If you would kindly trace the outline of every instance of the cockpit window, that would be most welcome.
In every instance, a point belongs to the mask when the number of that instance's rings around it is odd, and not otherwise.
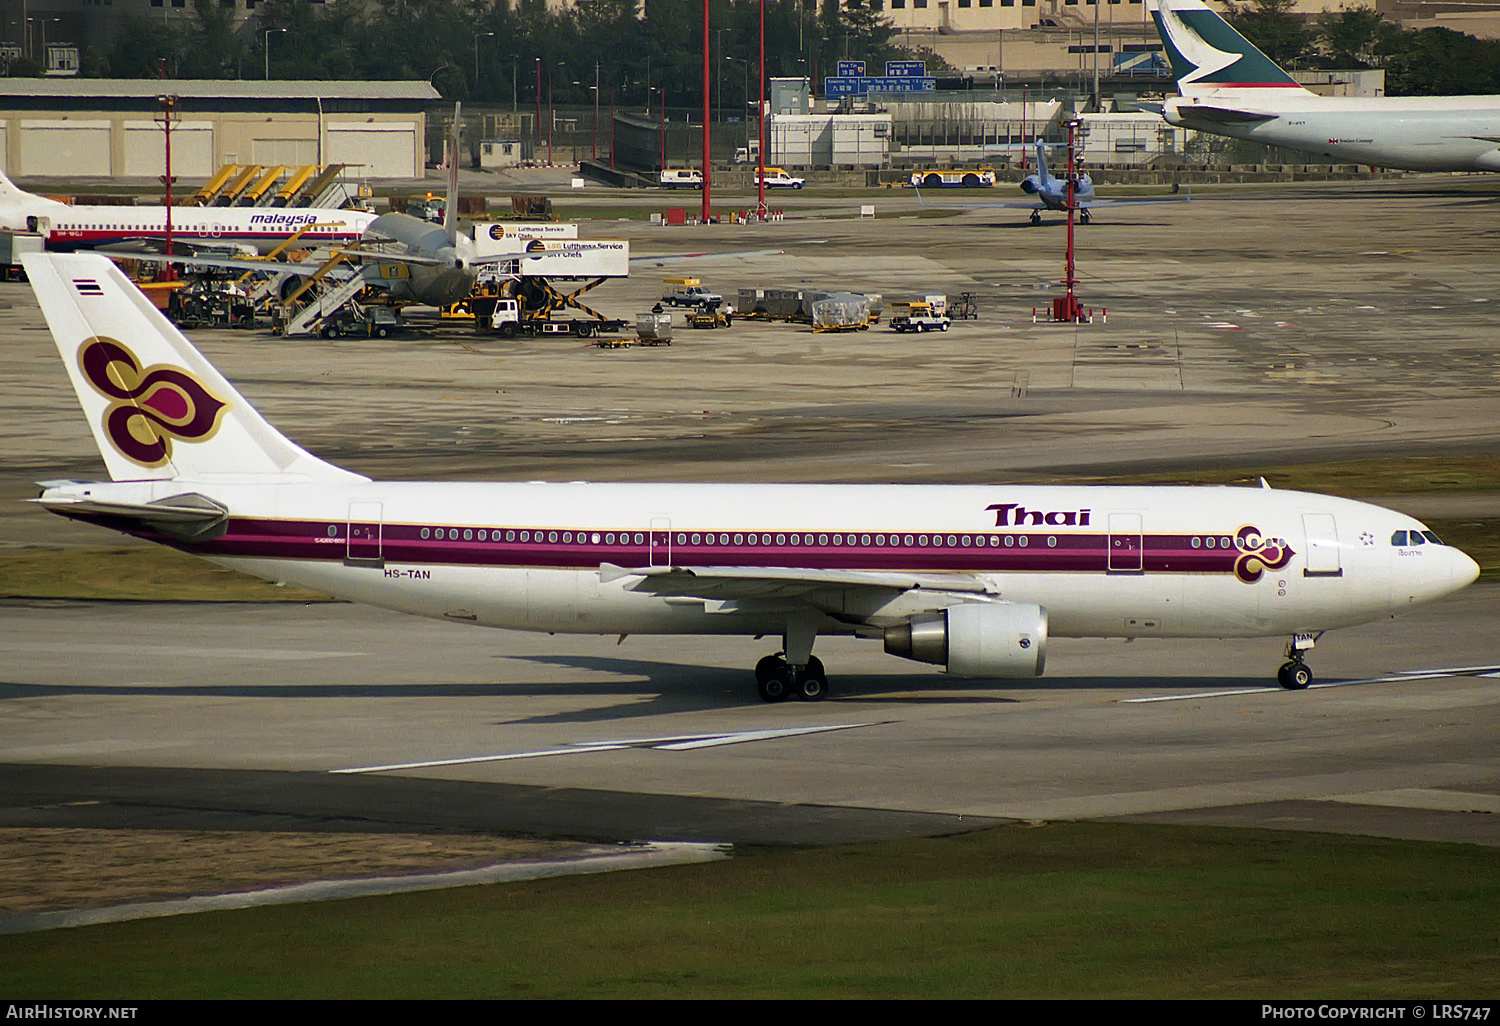
[[[1398,547],[1407,545],[1408,532],[1403,530],[1398,530],[1393,533],[1391,540],[1391,544]]]
[[[1422,531],[1421,533],[1431,544],[1441,545],[1443,544],[1437,535],[1431,531]]]

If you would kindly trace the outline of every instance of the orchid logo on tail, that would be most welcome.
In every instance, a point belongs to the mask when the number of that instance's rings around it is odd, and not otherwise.
[[[129,460],[150,469],[170,462],[173,439],[197,442],[213,437],[230,405],[212,394],[191,374],[174,366],[156,365],[142,369],[139,360],[125,345],[113,339],[96,335],[82,346],[78,359],[83,374],[95,390],[111,401],[102,418],[105,431],[114,447]]]

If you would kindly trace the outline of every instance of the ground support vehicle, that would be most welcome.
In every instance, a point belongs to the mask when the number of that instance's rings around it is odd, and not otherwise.
[[[961,293],[948,312],[954,319],[961,320],[977,319],[977,305],[972,292]]]
[[[179,289],[172,290],[167,298],[166,314],[177,326],[187,328],[206,327],[254,327],[256,306],[248,296],[246,287],[235,281],[203,278],[189,282]]]
[[[697,329],[713,329],[721,327],[728,327],[732,325],[733,311],[720,304],[713,304],[705,303],[688,314],[688,326]]]
[[[519,299],[502,298],[495,300],[488,321],[491,330],[505,338],[547,336],[573,336],[581,338],[592,338],[608,334],[618,334],[626,329],[627,321],[607,319],[598,314],[593,318],[573,318],[553,319],[548,311],[533,313],[522,310]]]
[[[319,332],[323,338],[350,337],[371,337],[386,338],[400,331],[404,326],[396,312],[384,305],[349,302],[334,313],[324,318]]]
[[[703,184],[703,176],[702,171],[692,168],[685,168],[681,169],[663,169],[659,175],[659,183],[662,187],[670,189],[685,188],[701,188]]]
[[[965,170],[913,170],[908,183],[915,188],[982,188],[993,187],[995,183],[995,174],[991,167]]]
[[[700,279],[694,278],[665,278],[663,281],[665,288],[660,301],[670,306],[684,306],[695,307],[705,304],[718,304],[723,302],[722,296],[702,287]]]
[[[782,168],[769,166],[764,169],[764,187],[769,188],[788,188],[799,190],[805,186],[805,179],[791,175]],[[755,179],[760,180],[759,171]]]
[[[41,253],[44,248],[44,241],[41,234],[4,231],[0,233],[0,280],[11,281],[25,280],[25,275],[21,265],[21,255],[27,253]]]
[[[948,331],[951,321],[946,315],[936,312],[932,304],[924,301],[916,301],[908,303],[892,303],[891,328],[898,332]]]

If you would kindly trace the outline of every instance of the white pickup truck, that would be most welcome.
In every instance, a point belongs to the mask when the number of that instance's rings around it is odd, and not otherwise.
[[[705,305],[716,307],[723,303],[723,297],[719,294],[702,287],[697,279],[663,279],[667,287],[660,300],[670,306],[678,306],[697,307]]]
[[[891,328],[898,332],[922,332],[934,330],[947,331],[952,322],[939,306],[930,302],[919,301],[907,303],[892,303],[893,313],[890,322]]]

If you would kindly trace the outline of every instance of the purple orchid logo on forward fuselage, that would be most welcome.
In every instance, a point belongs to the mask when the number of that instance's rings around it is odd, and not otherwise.
[[[80,349],[78,360],[83,375],[97,391],[111,401],[103,416],[104,429],[114,447],[130,461],[149,468],[161,467],[171,459],[173,440],[202,441],[215,435],[230,404],[213,395],[194,376],[179,368],[159,364],[143,369],[134,354],[120,342],[100,335],[88,340]]]
[[[1252,584],[1259,580],[1266,570],[1278,570],[1287,566],[1295,553],[1283,538],[1265,538],[1255,526],[1244,526],[1236,533],[1236,546],[1240,553],[1234,562],[1234,571],[1239,580]]]

